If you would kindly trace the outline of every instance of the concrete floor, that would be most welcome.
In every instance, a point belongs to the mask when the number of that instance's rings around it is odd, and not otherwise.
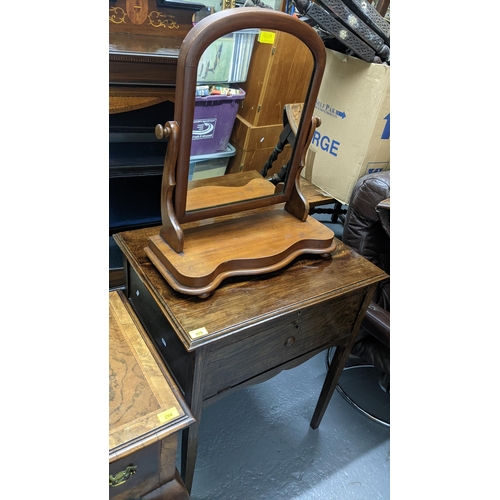
[[[350,405],[335,391],[319,428],[313,431],[309,425],[326,373],[326,350],[298,367],[284,372],[266,382],[240,390],[206,409],[203,413],[200,428],[198,453],[191,496],[192,500],[327,500],[331,499],[352,500],[389,499],[390,459],[390,429],[364,416]],[[381,391],[377,394],[368,382],[367,396],[380,400],[383,408],[389,396]]]

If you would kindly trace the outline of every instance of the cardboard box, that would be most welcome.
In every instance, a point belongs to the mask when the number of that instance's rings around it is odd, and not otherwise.
[[[304,177],[344,204],[348,204],[353,187],[359,178],[366,174],[390,169],[390,67],[382,64],[368,63],[357,58],[345,55],[327,48],[327,62],[315,109],[315,115],[321,119],[321,125],[315,132],[311,145],[306,155],[306,165],[302,172]]]

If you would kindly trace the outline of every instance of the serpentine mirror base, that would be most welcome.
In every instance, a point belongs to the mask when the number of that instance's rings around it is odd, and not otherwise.
[[[206,298],[227,278],[233,276],[244,276],[268,273],[281,269],[301,254],[318,254],[328,259],[336,246],[333,231],[309,215],[304,222],[290,214],[280,205],[255,210],[250,213],[216,219],[212,222],[205,221],[192,225],[184,231],[184,250],[180,253],[175,252],[159,235],[150,237],[145,251],[148,257],[163,277],[173,289],[181,293]]]

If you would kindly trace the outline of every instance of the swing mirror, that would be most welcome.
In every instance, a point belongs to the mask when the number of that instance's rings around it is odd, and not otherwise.
[[[219,12],[205,18],[188,33],[180,49],[177,71],[176,96],[174,120],[179,126],[177,159],[175,169],[172,203],[176,219],[180,224],[289,201],[305,149],[325,61],[324,46],[319,36],[304,22],[281,12],[258,8],[238,8]],[[213,144],[229,140],[229,135],[231,140],[225,150],[212,153]],[[215,95],[199,95],[215,90]],[[230,88],[230,96],[223,94]],[[220,130],[229,124],[229,130]]]

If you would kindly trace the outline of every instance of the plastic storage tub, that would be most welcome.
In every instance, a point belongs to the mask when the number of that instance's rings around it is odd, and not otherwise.
[[[197,83],[238,83],[246,81],[249,66],[256,35],[261,31],[258,29],[248,29],[231,33],[216,40],[206,49],[199,60],[197,78]]]
[[[234,147],[230,144],[228,144],[226,149],[223,153],[192,156],[190,160],[189,175],[188,180],[194,180],[224,175],[228,164],[229,158],[235,155],[236,151]]]
[[[241,100],[245,98],[245,93],[241,91],[243,93],[228,96],[224,95],[211,95],[204,97],[195,97],[195,104],[191,151],[191,156],[195,156],[225,152],[227,148]]]

